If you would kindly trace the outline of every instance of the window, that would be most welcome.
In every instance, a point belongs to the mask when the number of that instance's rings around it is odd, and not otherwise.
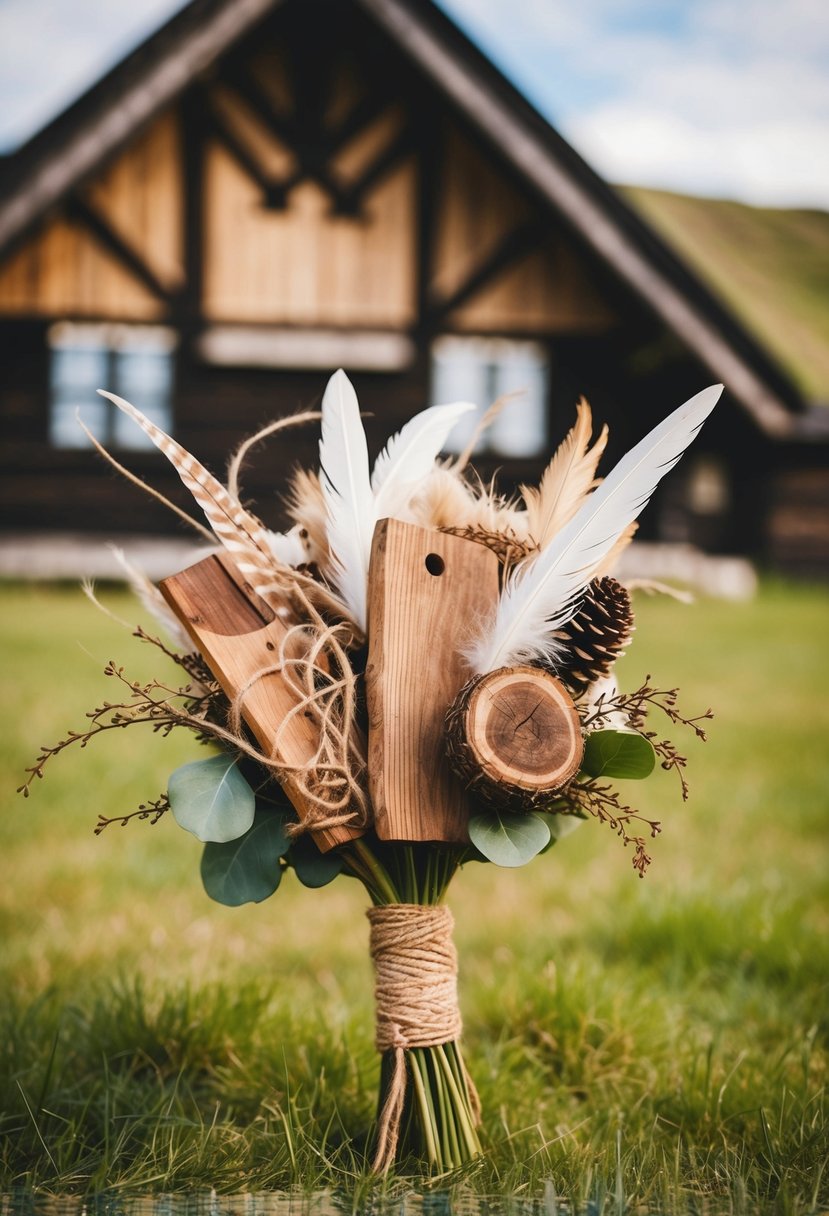
[[[460,400],[474,401],[479,410],[462,418],[450,436],[447,450],[458,453],[466,446],[481,415],[498,397],[515,393],[477,445],[476,452],[511,458],[538,456],[546,451],[548,435],[547,409],[549,382],[549,363],[546,350],[540,343],[496,338],[445,336],[434,341],[432,352],[432,403],[439,404]]]
[[[166,327],[58,322],[49,329],[50,374],[49,438],[53,446],[60,448],[84,448],[88,442],[76,419],[76,411],[96,437],[107,447],[138,449],[154,446],[143,431],[95,390],[103,388],[127,399],[165,431],[171,430],[172,411],[173,357],[177,339],[174,331]]]

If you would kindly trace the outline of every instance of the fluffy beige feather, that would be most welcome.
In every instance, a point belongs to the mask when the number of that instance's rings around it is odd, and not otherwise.
[[[522,540],[527,537],[527,521],[526,512],[497,495],[492,487],[479,482],[477,486],[470,484],[452,468],[437,465],[410,504],[414,522],[424,527],[441,528],[476,528],[489,532],[499,532],[510,534]]]
[[[305,531],[308,560],[325,570],[328,563],[327,523],[328,519],[327,510],[318,472],[297,468],[292,477],[290,487],[286,501],[286,510],[293,523]]]
[[[596,468],[607,443],[608,427],[604,426],[594,444],[590,447],[593,426],[590,406],[582,397],[578,403],[576,422],[556,451],[541,480],[539,487],[521,486],[521,493],[526,505],[529,534],[541,549],[545,548],[556,534],[576,513],[587,495],[596,485]]]

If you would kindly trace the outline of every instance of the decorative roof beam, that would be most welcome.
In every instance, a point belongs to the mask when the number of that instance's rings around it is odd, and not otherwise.
[[[403,159],[415,151],[414,136],[409,128],[404,128],[366,167],[358,179],[349,185],[341,188],[340,197],[335,204],[335,213],[342,215],[357,215],[366,194]]]
[[[134,247],[115,230],[100,210],[95,205],[76,194],[68,197],[65,204],[66,217],[85,227],[103,247],[120,262],[123,267],[161,301],[169,306],[173,303],[176,292],[162,282]]]
[[[433,329],[508,267],[535,250],[549,229],[549,223],[540,217],[535,217],[519,225],[505,236],[495,247],[472,271],[463,283],[446,298],[429,304],[425,318],[426,326]]]

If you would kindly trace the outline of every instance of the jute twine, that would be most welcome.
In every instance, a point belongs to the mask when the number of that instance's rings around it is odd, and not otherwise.
[[[365,786],[365,742],[357,728],[355,680],[341,638],[343,627],[300,624],[287,629],[275,661],[253,672],[231,701],[228,726],[238,748],[272,770],[277,776],[290,774],[303,791],[306,812],[302,822],[288,826],[289,835],[347,825],[363,828],[369,825],[369,809]],[[295,704],[275,727],[272,753],[267,755],[248,745],[243,736],[242,726],[245,698],[260,680],[278,673],[296,697]],[[318,743],[314,754],[303,765],[290,765],[279,759],[283,738],[292,729],[295,720],[304,716],[315,725]]]
[[[375,971],[376,1043],[379,1052],[394,1052],[392,1077],[379,1119],[374,1171],[386,1171],[395,1157],[406,1093],[406,1049],[418,1047],[430,1047],[459,1039],[462,1027],[457,997],[457,954],[452,938],[453,916],[447,907],[396,904],[371,908],[367,913],[371,925],[370,951]],[[476,1111],[477,1097],[467,1077],[471,1110]]]

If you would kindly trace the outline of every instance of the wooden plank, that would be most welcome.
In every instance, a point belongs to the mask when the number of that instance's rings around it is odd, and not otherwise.
[[[445,714],[471,673],[461,653],[479,621],[494,609],[498,594],[498,562],[494,553],[476,542],[391,520],[382,520],[375,530],[370,569],[369,604],[370,635],[366,687],[369,715],[369,787],[375,815],[375,828],[380,839],[466,842],[469,803],[460,781],[452,775],[445,757]]]
[[[289,728],[280,732],[278,753],[276,749],[277,728],[297,705],[296,695],[276,670],[247,685],[255,674],[273,665],[281,650],[288,628],[252,590],[228,559],[214,555],[159,583],[162,594],[187,631],[230,700],[245,688],[242,715],[263,751],[287,765],[303,766],[315,755],[318,739],[316,729],[309,717],[301,713],[293,717]],[[360,835],[362,830],[342,826],[312,833],[321,851],[327,851]],[[311,810],[298,780],[278,769],[279,781],[303,821]]]
[[[137,137],[102,173],[83,186],[79,193],[149,268],[168,292],[179,290],[183,283],[183,226],[181,222],[182,168],[182,150],[177,112],[170,110],[158,118],[150,128]]]

